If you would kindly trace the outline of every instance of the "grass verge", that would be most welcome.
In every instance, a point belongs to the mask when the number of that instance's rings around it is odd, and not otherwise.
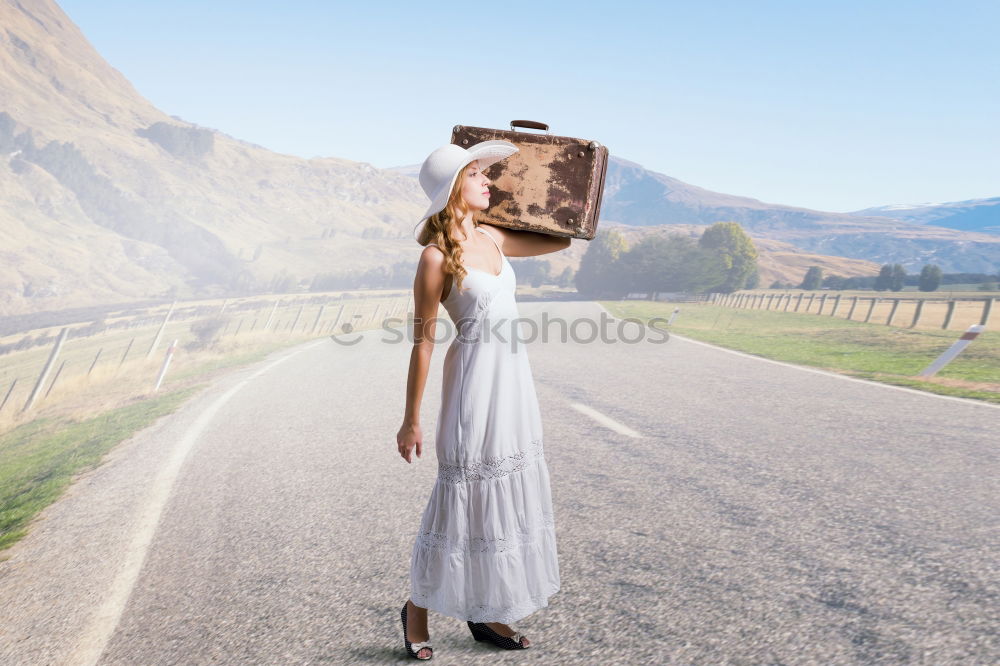
[[[196,385],[124,406],[78,422],[52,418],[36,419],[0,436],[0,549],[5,549],[27,534],[27,524],[43,509],[57,499],[71,483],[75,475],[98,466],[106,453],[116,445],[162,416],[174,411],[198,389]]]
[[[27,534],[30,522],[42,510],[60,497],[77,475],[100,465],[106,453],[162,416],[173,412],[214,379],[228,370],[260,361],[274,351],[305,342],[297,340],[283,343],[266,343],[252,349],[230,348],[218,354],[210,354],[177,368],[173,374],[168,375],[170,392],[152,393],[146,388],[131,396],[128,391],[117,393],[105,385],[96,391],[101,394],[84,401],[87,392],[78,390],[79,404],[67,402],[54,406],[49,413],[0,433],[0,551],[7,549]]]
[[[847,375],[946,395],[975,399],[1000,405],[1000,333],[986,331],[970,344],[961,354],[934,377],[923,379],[916,375],[961,337],[961,331],[916,330],[856,322],[827,316],[762,310],[746,310],[703,304],[638,301],[601,301],[602,305],[615,317],[648,320],[655,317],[669,318],[675,307],[681,310],[668,330],[690,338],[771,359],[820,368]]]

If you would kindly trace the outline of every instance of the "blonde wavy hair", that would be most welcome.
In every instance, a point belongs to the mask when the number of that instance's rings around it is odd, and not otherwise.
[[[463,250],[454,236],[455,231],[471,209],[462,197],[461,192],[466,172],[477,164],[473,162],[462,169],[453,186],[447,204],[443,210],[429,217],[419,232],[417,239],[420,245],[425,246],[433,242],[445,253],[444,271],[453,276],[456,288],[461,289],[464,278],[468,273],[463,264]]]

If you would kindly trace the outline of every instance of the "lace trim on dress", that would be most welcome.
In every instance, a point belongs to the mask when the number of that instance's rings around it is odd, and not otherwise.
[[[539,608],[545,608],[548,604],[548,598],[559,590],[559,584],[552,584],[544,594],[531,597],[529,601],[511,608],[506,608],[497,606],[477,605],[470,621],[475,622],[496,622],[505,623],[512,622],[522,619]]]
[[[455,609],[442,607],[437,603],[438,599],[436,594],[425,594],[418,591],[411,591],[411,597],[415,604],[444,614],[455,613],[454,617],[474,622],[494,622],[507,623],[519,620],[539,609],[547,606],[549,597],[559,591],[560,587],[559,582],[549,583],[544,593],[532,596],[526,601],[511,607],[480,605],[473,606],[462,613]]]
[[[501,553],[513,550],[536,543],[541,540],[542,533],[555,528],[554,518],[553,514],[543,514],[541,523],[534,529],[530,531],[519,531],[511,532],[504,536],[493,538],[480,536],[452,537],[445,533],[427,531],[417,535],[416,541],[418,548],[431,549],[441,549],[451,553]]]
[[[463,483],[501,478],[526,469],[537,460],[543,457],[542,438],[531,441],[525,450],[508,456],[489,458],[470,462],[464,465],[455,465],[439,462],[438,469],[438,480],[448,483]]]

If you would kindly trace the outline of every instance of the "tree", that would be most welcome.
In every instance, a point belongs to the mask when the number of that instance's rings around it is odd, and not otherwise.
[[[873,288],[877,291],[885,291],[890,288],[892,275],[892,265],[886,264],[881,267],[879,274],[876,279]]]
[[[561,287],[567,287],[571,285],[573,280],[573,269],[567,266],[560,274],[556,279],[556,284]]]
[[[712,290],[727,293],[731,293],[745,287],[752,275],[756,274],[758,253],[750,238],[737,222],[719,222],[707,228],[700,238],[698,243],[701,248],[711,251],[718,255],[724,271],[724,278],[720,284],[713,286]]]
[[[904,286],[906,276],[906,272],[902,265],[897,263],[892,266],[891,273],[891,277],[889,289],[893,291],[901,291]]]
[[[834,290],[843,290],[848,288],[847,278],[837,275],[831,275],[825,277],[822,281],[821,286]]]
[[[588,245],[587,251],[581,260],[580,266],[575,276],[575,288],[582,294],[595,297],[619,295],[628,288],[623,282],[618,262],[619,258],[627,249],[624,237],[616,231],[600,231]]]
[[[920,291],[930,292],[937,290],[941,282],[942,272],[938,265],[930,264],[923,267],[919,276],[918,287]]]
[[[552,280],[550,272],[551,270],[551,263],[547,260],[524,260],[519,267],[523,272],[526,263],[531,265],[530,275],[529,279],[532,287],[539,287],[543,284],[549,284]]]
[[[820,287],[822,279],[822,269],[817,266],[811,266],[807,271],[799,288],[806,290],[814,290]]]
[[[716,287],[727,275],[719,252],[702,247],[690,237],[680,235],[660,236],[651,234],[631,249],[621,261],[622,273],[626,278],[627,291],[654,292],[702,292]]]

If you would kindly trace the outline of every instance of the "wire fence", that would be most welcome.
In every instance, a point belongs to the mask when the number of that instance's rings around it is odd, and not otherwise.
[[[994,308],[995,297],[977,298],[947,298],[919,297],[913,298],[807,293],[753,293],[737,292],[731,294],[713,293],[707,302],[726,307],[812,314],[843,318],[847,320],[909,328],[963,330],[974,324],[987,326]]]
[[[270,296],[190,302],[175,302],[136,314],[24,332],[0,339],[0,416],[26,415],[48,401],[69,393],[84,391],[102,381],[139,380],[137,385],[155,388],[167,366],[165,353],[177,341],[176,350],[195,352],[217,348],[223,343],[229,349],[275,341],[290,342],[328,335],[338,332],[370,328],[395,316],[402,325],[412,307],[412,296],[407,292],[357,294],[347,293],[278,297]]]

